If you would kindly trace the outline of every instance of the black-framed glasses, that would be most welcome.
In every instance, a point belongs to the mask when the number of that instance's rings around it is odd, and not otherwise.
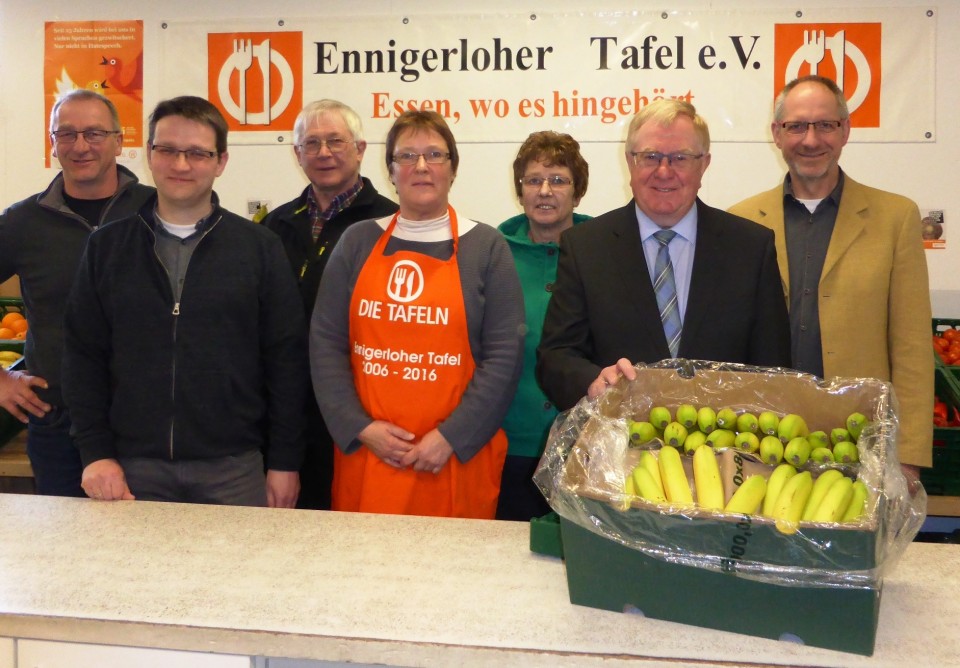
[[[681,151],[669,153],[665,153],[657,151],[639,151],[630,153],[635,166],[642,168],[659,168],[665,158],[669,166],[678,171],[685,171],[693,168],[697,161],[704,157],[704,153],[695,154]]]
[[[533,189],[540,189],[544,183],[548,184],[552,189],[563,188],[572,185],[572,179],[559,175],[552,175],[547,177],[533,176],[520,178],[519,181],[523,186]]]
[[[202,163],[210,160],[218,155],[217,151],[212,151],[195,148],[185,149],[178,149],[174,147],[164,145],[150,144],[150,148],[155,157],[159,157],[165,160],[176,161],[181,153],[189,163]]]
[[[810,127],[814,128],[817,133],[828,134],[839,130],[842,125],[842,121],[838,120],[820,120],[815,122],[793,121],[789,121],[780,123],[781,128],[788,134],[797,135],[803,135],[807,133]]]
[[[74,130],[59,130],[51,131],[50,136],[59,144],[72,144],[76,142],[78,137],[82,136],[85,141],[89,144],[99,144],[104,142],[108,136],[122,134],[122,131],[118,130],[89,129],[80,131]]]
[[[399,165],[404,165],[408,166],[417,164],[421,155],[427,164],[442,164],[448,161],[452,155],[448,152],[444,152],[436,150],[423,153],[405,152],[395,153],[392,161]]]
[[[324,140],[312,138],[306,140],[298,145],[301,150],[304,154],[309,156],[318,155],[325,145],[329,153],[336,154],[341,153],[346,150],[348,146],[354,142],[350,140],[337,137]]]

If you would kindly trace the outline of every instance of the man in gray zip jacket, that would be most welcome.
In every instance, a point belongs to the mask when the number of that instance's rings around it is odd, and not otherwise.
[[[62,170],[44,191],[12,205],[0,216],[0,282],[17,275],[30,326],[25,343],[26,371],[8,372],[0,370],[0,406],[28,425],[27,452],[32,466],[36,493],[48,495],[84,496],[80,485],[82,464],[70,432],[71,420],[61,396],[62,318],[65,305],[87,237],[100,225],[127,217],[138,210],[155,189],[141,184],[133,173],[115,162],[122,149],[122,129],[116,108],[109,99],[89,90],[77,89],[60,98],[53,107],[49,127],[53,155],[59,159]]]

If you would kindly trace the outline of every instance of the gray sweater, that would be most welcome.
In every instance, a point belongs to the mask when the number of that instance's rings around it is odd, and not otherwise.
[[[477,368],[456,409],[439,424],[439,431],[450,444],[461,463],[470,460],[499,428],[513,397],[522,367],[524,311],[521,287],[508,245],[495,228],[479,223],[460,236],[457,259],[467,318],[471,352]],[[347,230],[333,251],[322,279],[311,323],[310,354],[313,384],[322,415],[335,441],[344,452],[351,453],[361,446],[357,435],[373,421],[363,408],[356,393],[351,365],[349,334],[349,305],[359,273],[384,229],[377,220],[358,222]],[[440,259],[450,259],[453,241],[433,242],[404,241],[394,237],[388,242],[385,252],[388,256],[398,250],[412,250]],[[410,401],[417,401],[417,396],[411,394]]]

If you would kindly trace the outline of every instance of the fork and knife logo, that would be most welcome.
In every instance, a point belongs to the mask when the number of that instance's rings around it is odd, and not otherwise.
[[[846,39],[846,31],[842,29],[827,37],[824,30],[804,30],[802,43],[792,55],[784,73],[784,81],[791,81],[800,75],[800,70],[803,64],[809,65],[809,74],[817,75],[820,66],[829,50],[835,73],[832,77],[839,88],[846,93],[844,86],[845,73],[848,57],[857,75],[857,85],[853,93],[847,97],[848,110],[852,113],[857,110],[868,96],[872,83],[872,75],[870,65],[862,50],[854,43]]]
[[[271,48],[271,40],[267,37],[257,45],[250,39],[234,39],[232,53],[225,59],[218,75],[217,90],[225,111],[243,125],[270,125],[271,121],[281,115],[290,103],[294,93],[294,76],[292,68],[281,52]],[[248,74],[253,66],[255,60],[260,72],[261,93],[260,98],[254,106],[257,111],[249,111],[247,94]],[[271,80],[272,68],[276,68],[280,79],[280,92],[276,103],[271,102]],[[238,99],[234,99],[229,85],[234,72],[239,73]]]
[[[393,300],[400,303],[407,303],[416,300],[422,292],[424,287],[424,277],[421,269],[415,262],[408,260],[400,260],[395,263],[388,277],[387,294]]]

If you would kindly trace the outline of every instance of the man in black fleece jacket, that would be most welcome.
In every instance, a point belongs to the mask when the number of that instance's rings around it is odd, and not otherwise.
[[[68,303],[65,321],[64,394],[73,415],[76,440],[85,466],[82,484],[89,497],[106,500],[129,499],[294,507],[299,490],[298,470],[303,457],[303,406],[309,382],[303,309],[279,239],[269,231],[221,208],[212,186],[227,164],[227,124],[216,107],[200,97],[184,96],[161,102],[150,117],[147,158],[159,193],[133,219],[110,225],[91,235]]]

